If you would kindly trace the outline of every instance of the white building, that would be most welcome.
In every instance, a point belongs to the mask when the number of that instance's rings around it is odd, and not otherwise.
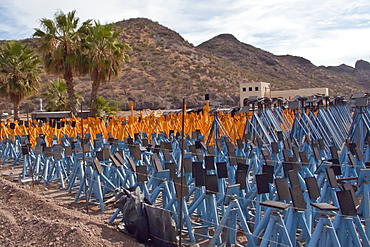
[[[261,98],[266,97],[270,97],[270,83],[264,82],[249,82],[245,83],[240,83],[240,95],[241,101],[242,103],[242,98],[247,98],[251,96],[257,96]]]
[[[308,88],[293,90],[271,91],[271,87],[270,83],[264,82],[247,82],[245,83],[240,83],[240,106],[245,106],[244,102],[248,100],[249,97],[255,97],[262,98],[266,97],[271,98],[277,98],[290,99],[298,95],[301,96],[311,96],[315,94],[320,94],[324,96],[329,96],[329,88]]]

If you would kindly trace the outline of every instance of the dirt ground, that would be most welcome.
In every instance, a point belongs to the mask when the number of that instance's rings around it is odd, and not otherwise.
[[[9,166],[5,167],[0,165],[0,246],[139,246],[144,247],[145,245],[139,243],[133,238],[123,233],[118,230],[118,224],[120,220],[118,219],[111,225],[106,224],[116,209],[113,204],[107,205],[105,211],[101,212],[98,207],[91,204],[86,213],[85,201],[74,203],[75,194],[70,194],[65,190],[60,189],[58,185],[54,184],[48,185],[35,184],[31,182],[22,183],[20,177],[20,168]]]
[[[132,237],[120,231],[118,227],[121,219],[116,219],[111,226],[106,224],[116,210],[113,202],[105,205],[105,211],[100,211],[99,205],[89,205],[87,213],[86,208],[86,204],[84,200],[74,203],[76,193],[68,194],[68,191],[60,188],[59,184],[50,184],[46,185],[34,183],[29,180],[26,182],[21,180],[21,165],[13,166],[12,164],[0,165],[0,246],[69,246],[73,247],[92,246],[108,246],[151,247],[156,246],[151,241],[144,244],[138,242]],[[208,246],[209,240],[197,240],[197,244],[189,244],[184,238],[183,245],[188,246]],[[238,233],[238,243],[242,245],[246,245],[246,239],[243,233]]]

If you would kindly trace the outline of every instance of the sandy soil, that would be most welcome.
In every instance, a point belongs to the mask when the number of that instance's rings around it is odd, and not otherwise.
[[[61,190],[58,185],[47,185],[33,184],[32,182],[22,183],[19,178],[19,168],[11,167],[0,167],[0,246],[144,246],[131,237],[119,231],[117,226],[119,219],[112,225],[108,225],[107,222],[116,209],[113,204],[107,205],[105,211],[101,212],[97,206],[90,205],[87,214],[84,200],[74,204],[74,194],[68,194],[66,190]]]

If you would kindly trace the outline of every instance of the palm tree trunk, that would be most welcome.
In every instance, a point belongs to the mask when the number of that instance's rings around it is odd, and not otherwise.
[[[73,76],[72,71],[70,68],[64,75],[64,80],[66,81],[67,91],[69,99],[69,103],[71,112],[76,116],[77,112],[77,104],[76,100],[74,87],[73,82]]]
[[[19,116],[18,114],[20,102],[20,100],[16,99],[15,99],[13,103],[14,105],[13,112],[14,110],[14,121],[19,120]]]
[[[93,80],[92,86],[90,107],[90,116],[92,117],[96,117],[96,108],[98,92],[100,85],[100,81],[98,80],[94,81]]]

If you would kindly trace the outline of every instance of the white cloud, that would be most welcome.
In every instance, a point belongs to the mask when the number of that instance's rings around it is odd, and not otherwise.
[[[370,16],[370,2],[363,0],[352,1],[344,0],[261,0],[257,1],[233,0],[206,0],[202,1],[194,0],[183,1],[179,0],[140,0],[136,1],[106,0],[77,1],[73,0],[3,0],[0,4],[0,39],[23,39],[31,36],[34,28],[39,26],[38,20],[42,18],[52,18],[58,8],[66,12],[75,9],[80,20],[93,19],[99,20],[103,23],[113,22],[136,17],[146,17],[180,33],[187,40],[195,45],[199,44],[221,33],[230,33],[243,42],[271,52],[278,55],[289,54],[305,57],[317,65],[337,65],[344,63],[354,66],[356,59],[364,59],[370,61],[370,52],[366,41],[369,40]]]
[[[367,41],[370,40],[370,27],[365,29],[330,30],[323,35],[309,40],[305,43],[305,46],[300,46],[292,47],[290,54],[300,54],[300,56],[307,58],[312,57],[311,61],[317,65],[338,65],[342,63],[352,66],[354,66],[356,61],[360,59],[364,59],[370,62],[370,48]],[[336,64],[332,64],[332,61],[337,61]],[[281,51],[276,51],[276,53],[281,53]]]

